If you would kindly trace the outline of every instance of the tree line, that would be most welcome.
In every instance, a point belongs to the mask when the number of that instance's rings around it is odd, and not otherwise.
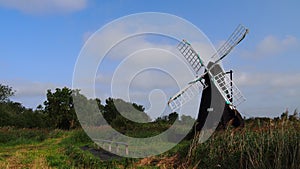
[[[120,99],[107,98],[104,105],[102,104],[100,99],[89,99],[80,93],[80,90],[72,90],[66,87],[62,88],[57,88],[53,91],[49,89],[47,90],[46,99],[43,104],[38,105],[36,109],[27,108],[20,103],[12,101],[8,99],[16,93],[10,86],[0,84],[0,127],[11,126],[19,128],[38,128],[61,129],[67,130],[81,127],[77,115],[79,115],[82,123],[87,122],[90,124],[97,126],[105,124],[102,119],[96,117],[99,111],[108,124],[121,132],[125,133],[129,129],[142,128],[149,129],[151,125],[158,130],[165,130],[178,118],[178,114],[174,112],[166,116],[160,117],[149,123],[136,123],[122,116],[114,104],[121,106],[121,109],[124,110],[127,116],[133,116],[144,121],[151,121],[149,116],[144,112],[145,108],[141,105],[134,103],[125,102],[124,100]],[[85,105],[80,107],[80,114],[76,114],[74,105],[74,101],[76,101],[80,104]],[[183,115],[181,119],[186,122],[193,122],[192,117]]]

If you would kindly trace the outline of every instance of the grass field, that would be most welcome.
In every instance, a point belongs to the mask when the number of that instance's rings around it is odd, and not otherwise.
[[[111,159],[102,160],[98,157],[96,157],[89,151],[83,149],[82,147],[88,147],[95,148],[93,143],[85,134],[81,129],[68,131],[56,130],[50,131],[46,130],[26,129],[0,128],[0,168],[66,168],[122,168],[130,163],[132,164],[133,160],[122,158],[117,160]]]
[[[48,168],[52,167],[67,168],[70,163],[67,156],[63,153],[64,151],[63,144],[62,146],[61,142],[64,138],[68,136],[68,133],[56,130],[56,131],[39,130],[21,129],[17,130],[13,129],[1,129],[1,135],[2,141],[0,145],[0,168]],[[3,138],[8,138],[4,141]]]
[[[300,169],[300,121],[280,120],[276,122],[272,121],[258,121],[248,124],[246,128],[240,129],[231,129],[214,133],[210,139],[197,147],[191,159],[186,159],[189,148],[190,141],[183,141],[171,150],[161,155],[142,159],[135,159],[123,158],[107,160],[93,155],[89,150],[90,149],[96,148],[93,143],[85,134],[82,130],[72,130],[68,131],[56,130],[22,129],[6,128],[0,128],[0,168],[267,168],[289,168]],[[87,150],[81,147],[90,147]]]

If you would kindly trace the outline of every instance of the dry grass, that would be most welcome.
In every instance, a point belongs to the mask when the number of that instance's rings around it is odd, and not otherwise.
[[[245,168],[250,169],[255,168],[266,169],[270,168],[279,169],[286,168],[299,169],[300,163],[300,122],[298,121],[281,120],[276,122],[271,120],[263,123],[258,121],[258,124],[248,124],[247,127],[241,130],[237,130],[233,129],[216,133],[206,142],[200,145],[195,149],[194,156],[187,160],[192,161],[188,164],[192,169],[195,165],[201,168]]]

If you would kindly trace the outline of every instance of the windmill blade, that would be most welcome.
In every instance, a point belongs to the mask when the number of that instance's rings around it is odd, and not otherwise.
[[[227,55],[229,54],[231,50],[243,40],[249,31],[247,28],[240,24],[231,35],[228,39],[217,51],[211,58],[216,58],[215,60],[217,60],[214,62],[219,62],[221,60]],[[218,57],[220,58],[217,59],[217,57]]]
[[[214,76],[213,77],[213,82],[227,103],[231,104],[235,107],[239,105],[246,100],[239,89],[237,87],[224,72],[221,72]]]
[[[247,28],[240,24],[231,35],[228,39],[217,51],[211,58],[215,59],[215,63],[217,63],[230,53],[231,50],[243,40],[249,31]],[[182,40],[178,45],[177,47],[182,55],[183,55],[195,72],[197,75],[198,73],[202,67],[206,68],[203,62],[198,54],[186,40]]]
[[[200,92],[200,87],[202,83],[204,89],[207,87],[206,83],[202,81],[203,77],[207,74],[211,77],[212,82],[217,88],[226,102],[234,106],[238,105],[245,101],[245,99],[240,91],[236,86],[223,71],[216,74],[212,72],[215,66],[218,65],[221,60],[230,53],[231,50],[243,40],[249,31],[247,28],[242,25],[238,25],[238,26],[228,39],[217,51],[211,58],[215,61],[211,63],[214,63],[209,67],[210,68],[206,67],[198,54],[186,40],[182,40],[177,47],[182,55],[183,55],[195,72],[197,74],[203,66],[206,72],[202,74],[199,78],[192,82],[186,87],[180,91],[168,101],[168,104],[172,110],[175,110],[192,99],[196,95]],[[233,91],[231,95],[229,91]]]
[[[179,108],[183,105],[191,100],[197,95],[199,95],[200,91],[202,85],[200,81],[196,81],[192,83],[191,83],[181,90],[176,94],[172,97],[170,99],[168,102],[169,107],[174,111]]]
[[[202,68],[203,64],[203,63],[196,51],[192,48],[192,47],[186,40],[182,40],[178,45],[177,47],[180,52],[184,57],[193,69],[194,70],[197,75],[199,71]]]

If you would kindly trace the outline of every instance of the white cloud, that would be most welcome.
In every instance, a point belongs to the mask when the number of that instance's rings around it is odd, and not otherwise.
[[[289,73],[282,73],[270,72],[268,73],[235,73],[234,79],[237,85],[241,90],[247,100],[240,106],[242,114],[252,117],[255,116],[279,116],[282,111],[287,108],[294,109],[300,106],[299,97],[300,99],[300,73],[291,74]]]
[[[288,35],[281,39],[277,37],[270,35],[268,36],[267,36],[262,40],[258,43],[254,50],[250,51],[246,51],[242,52],[242,55],[249,57],[259,58],[271,56],[283,53],[284,52],[299,47],[299,42],[297,38],[293,36],[289,35]]]
[[[48,89],[54,90],[54,89],[63,87],[63,86],[47,82],[29,81],[30,80],[20,79],[14,79],[10,80],[2,80],[3,84],[11,86],[16,92],[15,95],[11,98],[12,100],[17,102],[21,102],[24,106],[34,108],[39,104],[43,104],[43,102],[46,98],[46,94]]]
[[[300,73],[293,73],[295,74],[287,73],[274,73],[276,72],[270,73],[247,73],[243,72],[245,73],[237,73],[235,76],[237,84],[241,86],[247,86],[251,87],[252,86],[267,85],[273,87],[284,88],[300,86]]]
[[[178,42],[173,39],[163,36],[151,34],[140,34],[142,35],[132,36],[122,41],[114,46],[105,57],[101,64],[99,65],[101,74],[97,74],[96,81],[100,87],[101,95],[106,95],[111,92],[107,90],[111,86],[113,73],[119,71],[117,82],[122,86],[117,89],[121,91],[127,90],[126,86],[125,86],[135,73],[142,71],[143,68],[151,67],[158,68],[165,68],[166,71],[173,73],[176,77],[180,77],[179,81],[183,81],[187,83],[191,81],[196,77],[192,76],[187,76],[187,69],[190,70],[188,65],[176,47]],[[93,43],[95,49],[106,49],[107,44],[120,40],[120,37],[126,37],[127,31],[133,31],[127,27],[127,23],[121,23],[111,29],[107,30],[106,29],[102,30],[93,36],[91,40],[99,41],[103,43],[101,46],[99,43]],[[160,81],[156,80],[154,73],[143,73],[143,80],[135,80],[135,88],[140,91],[152,89],[155,87],[160,88],[165,88],[174,84],[174,82],[165,79]],[[198,42],[193,43],[193,47],[201,49],[201,55],[206,56],[211,56],[211,50],[205,50],[206,48],[211,49],[209,44]],[[86,41],[91,36],[91,32],[86,32],[83,36],[83,40]],[[138,29],[143,28],[139,24]],[[98,52],[94,52],[96,57]]]
[[[148,48],[157,48],[169,50],[172,48],[176,48],[177,43],[174,38],[178,38],[177,40],[187,39],[192,44],[195,49],[201,53],[205,60],[212,55],[214,51],[210,43],[205,35],[200,33],[198,29],[193,29],[188,25],[181,20],[175,17],[175,22],[171,18],[171,22],[168,17],[156,18],[157,17],[162,17],[154,15],[151,17],[142,15],[140,16],[132,16],[127,19],[116,20],[104,26],[100,29],[91,37],[92,33],[88,31],[83,34],[83,41],[85,42],[90,36],[89,49],[90,51],[95,50],[94,55],[99,54],[99,51],[104,51],[110,49],[109,57],[113,59],[119,59],[129,55],[138,50]],[[172,41],[176,44],[163,43],[167,41]],[[160,38],[161,41],[155,41]],[[168,24],[161,24],[163,23],[170,23]],[[151,40],[148,39],[146,39],[150,37]],[[159,20],[159,23],[156,21]],[[202,49],[206,48],[206,50]]]
[[[59,88],[59,85],[56,85],[52,83],[44,82],[30,81],[26,80],[22,80],[18,79],[19,80],[6,80],[5,83],[13,88],[16,92],[14,97],[17,98],[35,97],[38,96],[45,96],[47,92],[48,88],[52,90],[56,88]]]
[[[109,89],[112,85],[114,87],[113,89],[118,91],[115,93],[123,93],[129,90],[132,92],[149,92],[149,90],[158,89],[167,89],[172,87],[177,86],[177,82],[182,85],[186,85],[195,78],[189,71],[188,67],[183,60],[181,60],[176,57],[169,54],[162,50],[156,49],[149,49],[151,50],[142,51],[135,54],[130,57],[126,58],[123,62],[118,63],[118,67],[106,74],[102,73],[97,75],[96,82],[103,88]]]
[[[264,103],[263,106],[269,106],[270,108],[274,106],[279,106],[284,107],[290,104],[298,105],[300,104],[299,100],[300,96],[300,73],[293,74],[287,73],[277,73],[257,73],[251,74],[247,73],[235,74],[235,80],[237,85],[245,96],[251,105],[258,105]],[[256,107],[258,106],[253,106]]]
[[[87,0],[0,0],[0,6],[13,9],[18,10],[25,13],[37,14],[41,14],[58,13],[56,12],[63,13],[67,13],[77,11],[84,9],[87,5]]]

